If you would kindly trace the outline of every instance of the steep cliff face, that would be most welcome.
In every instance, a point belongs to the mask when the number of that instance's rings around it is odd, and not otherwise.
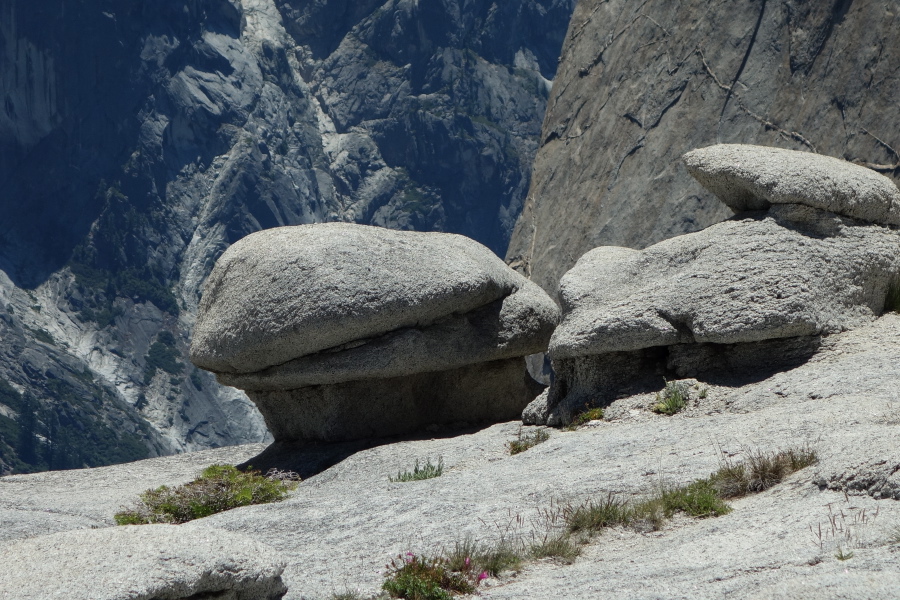
[[[5,274],[0,316],[19,340],[3,335],[0,378],[38,403],[36,433],[43,437],[50,426],[41,415],[59,405],[60,397],[41,383],[52,370],[88,398],[103,395],[78,386],[77,374],[87,374],[110,395],[100,412],[115,404],[132,421],[151,425],[140,435],[147,453],[160,453],[259,440],[267,435],[257,412],[241,393],[222,387],[190,366],[185,353],[202,283],[221,251],[248,233],[272,226],[340,220],[398,228],[444,230],[466,234],[502,253],[524,197],[551,80],[574,0],[533,0],[503,5],[482,0],[408,1],[182,0],[159,4],[140,0],[30,3],[23,0],[0,0],[0,268]],[[27,351],[73,368],[25,368]],[[0,400],[10,431],[21,425],[19,411]]]
[[[731,212],[693,181],[678,158],[691,149],[718,143],[757,143],[826,154],[865,164],[899,181],[900,169],[900,13],[896,3],[885,0],[831,0],[814,4],[797,0],[759,0],[744,3],[654,0],[637,4],[625,0],[580,0],[563,46],[560,68],[548,106],[528,197],[511,241],[506,259],[526,272],[544,288],[554,293],[560,276],[587,250],[604,244],[642,248],[678,234],[698,230],[730,216]]]

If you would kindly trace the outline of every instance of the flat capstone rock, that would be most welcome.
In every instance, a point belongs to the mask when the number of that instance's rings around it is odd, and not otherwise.
[[[191,359],[199,367],[216,372],[222,382],[246,389],[287,389],[370,378],[386,378],[532,354],[543,351],[559,318],[559,309],[542,290],[511,269],[484,246],[468,238],[454,234],[396,231],[341,222],[270,229],[253,234],[232,245],[219,260],[206,283],[191,346]]]
[[[96,529],[83,529],[19,540],[0,548],[0,597],[21,600],[173,600],[205,598],[228,600],[275,600],[283,597],[288,590],[281,578],[286,563],[271,548],[247,536],[217,529],[196,530],[174,525],[142,525]]]
[[[888,225],[900,225],[900,191],[890,179],[870,169],[837,158],[810,153],[763,146],[735,144],[721,144],[690,151],[682,157],[690,174],[705,187],[736,212],[765,209],[771,204],[801,204],[866,221]]]

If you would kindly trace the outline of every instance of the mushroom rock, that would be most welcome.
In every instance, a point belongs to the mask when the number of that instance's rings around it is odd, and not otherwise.
[[[496,422],[516,417],[541,388],[526,373],[524,356],[544,351],[559,316],[559,309],[543,291],[511,269],[485,247],[465,237],[451,234],[408,232],[339,223],[272,228],[239,240],[220,257],[206,284],[191,345],[191,359],[197,366],[214,372],[221,383],[244,389],[260,409],[276,441],[341,441],[406,433],[431,424]]]

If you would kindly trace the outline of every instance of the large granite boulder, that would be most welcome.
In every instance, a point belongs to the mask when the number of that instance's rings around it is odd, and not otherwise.
[[[190,350],[193,363],[216,373],[220,382],[245,389],[261,410],[276,439],[310,439],[339,440],[400,433],[428,424],[452,421],[490,421],[512,417],[536,393],[526,378],[524,357],[545,350],[560,310],[542,290],[509,268],[487,248],[468,238],[447,234],[406,232],[339,223],[276,228],[247,236],[223,254],[207,281]]]
[[[888,296],[900,282],[900,231],[837,213],[865,215],[884,223],[895,223],[900,217],[900,205],[889,201],[898,191],[889,180],[843,161],[793,152],[747,147],[718,147],[690,153],[685,157],[702,183],[742,209],[769,207],[767,211],[748,212],[704,230],[667,240],[641,251],[616,247],[599,247],[585,254],[560,282],[559,291],[564,317],[551,339],[549,352],[558,376],[547,397],[527,411],[527,421],[563,421],[584,404],[603,403],[623,385],[652,380],[660,383],[666,373],[692,377],[710,366],[732,365],[739,369],[774,356],[797,358],[815,347],[818,337],[866,325],[883,313]],[[809,205],[832,207],[832,213]]]
[[[281,578],[286,564],[271,548],[244,535],[221,530],[190,529],[171,525],[146,525],[95,529],[83,529],[19,540],[0,549],[0,597],[21,600],[42,600],[54,598],[73,600],[169,600],[208,598],[220,598],[228,600],[277,600],[288,591]]]

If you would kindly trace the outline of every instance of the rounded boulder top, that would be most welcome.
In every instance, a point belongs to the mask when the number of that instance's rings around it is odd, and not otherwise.
[[[736,212],[767,209],[770,204],[800,204],[866,221],[887,225],[900,225],[900,191],[890,179],[870,169],[836,158],[812,153],[752,145],[732,144],[720,144],[687,152],[682,158],[689,172],[694,178]]]
[[[428,325],[451,314],[469,312],[511,294],[527,281],[481,244],[461,235],[388,230],[377,227],[340,223],[330,223],[276,228],[254,233],[235,243],[220,257],[206,283],[191,344],[191,360],[200,367],[219,373],[250,373],[313,353],[343,349],[346,345],[402,328]]]

